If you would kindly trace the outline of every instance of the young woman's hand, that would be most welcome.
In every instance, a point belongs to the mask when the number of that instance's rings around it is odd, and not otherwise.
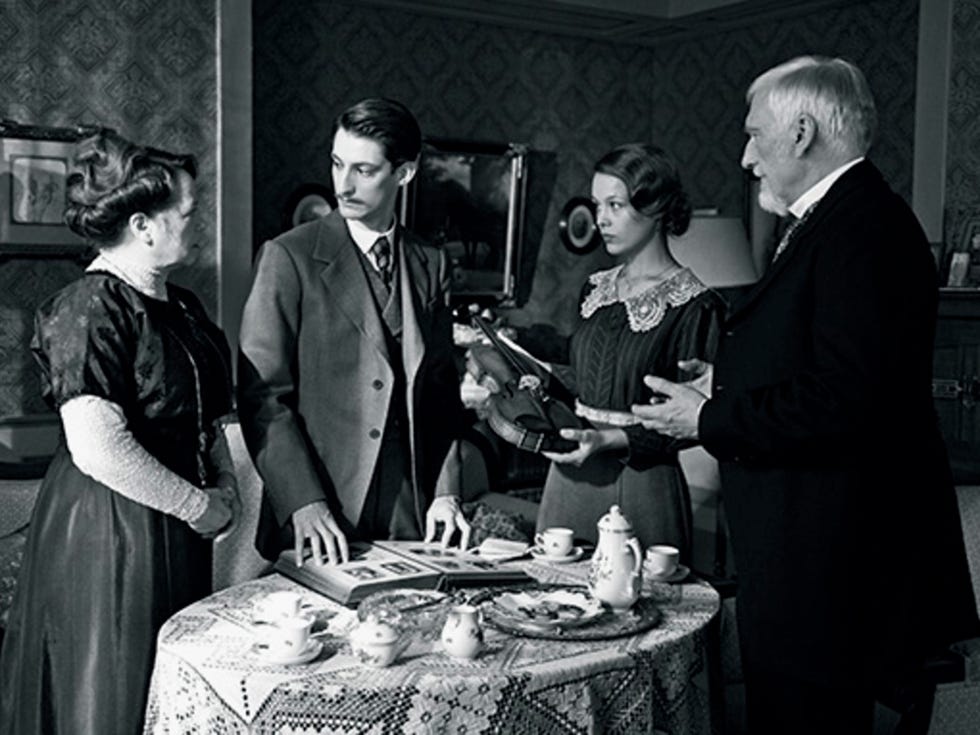
[[[560,429],[560,437],[580,443],[578,447],[568,452],[540,452],[544,456],[557,464],[571,464],[575,466],[580,466],[590,457],[599,452],[625,448],[628,444],[628,439],[624,431],[620,429],[567,429]]]

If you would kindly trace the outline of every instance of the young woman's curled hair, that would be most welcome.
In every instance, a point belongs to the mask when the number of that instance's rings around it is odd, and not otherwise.
[[[133,144],[113,131],[103,130],[78,142],[74,159],[74,169],[67,181],[67,205],[64,217],[66,223],[72,231],[97,245],[107,245],[116,242],[132,214],[139,212],[152,216],[169,204],[177,188],[176,171],[182,169],[196,177],[196,159],[189,155],[179,155]]]
[[[626,185],[631,206],[643,215],[660,218],[663,231],[668,235],[680,236],[688,229],[692,211],[690,200],[682,185],[677,165],[663,149],[651,144],[632,143],[619,146],[602,157],[594,167],[594,171],[618,177]]]

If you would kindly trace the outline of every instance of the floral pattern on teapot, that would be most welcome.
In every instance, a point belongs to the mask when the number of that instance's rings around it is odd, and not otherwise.
[[[608,513],[600,519],[597,525],[598,540],[589,571],[588,584],[590,592],[594,598],[607,605],[617,612],[628,610],[635,602],[639,596],[642,578],[643,553],[638,541],[634,535],[631,523],[622,513],[618,505],[613,505]]]

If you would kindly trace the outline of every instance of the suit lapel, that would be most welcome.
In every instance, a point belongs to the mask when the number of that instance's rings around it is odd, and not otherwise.
[[[342,217],[335,212],[323,220],[318,232],[313,257],[324,264],[320,276],[326,297],[335,303],[339,311],[345,315],[386,360],[390,362],[380,316],[376,307],[353,241]]]
[[[875,167],[866,160],[857,164],[843,174],[818,203],[807,219],[796,232],[792,242],[777,260],[769,266],[761,279],[733,304],[729,314],[730,319],[750,308],[753,303],[760,298],[769,286],[802,250],[812,246],[811,241],[821,224],[836,207],[837,202],[849,196],[855,187],[864,186],[868,181],[869,177],[878,175]]]
[[[429,274],[426,267],[427,259],[424,252],[416,243],[411,233],[399,228],[402,247],[398,248],[400,289],[402,301],[402,346],[404,367],[408,387],[412,386],[425,352],[425,337],[419,316],[422,312],[422,305],[427,299],[429,291]]]

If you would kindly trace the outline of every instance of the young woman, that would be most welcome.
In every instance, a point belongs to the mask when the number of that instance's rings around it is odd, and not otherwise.
[[[688,558],[691,536],[691,511],[688,491],[676,454],[686,444],[643,428],[629,410],[632,404],[650,401],[642,376],[661,370],[679,380],[693,379],[698,373],[698,361],[712,358],[723,307],[721,299],[672,256],[666,238],[683,234],[690,223],[691,207],[673,160],[654,145],[630,144],[613,149],[596,163],[591,187],[598,223],[607,251],[620,261],[613,268],[592,273],[587,282],[580,307],[581,322],[571,338],[571,383],[576,399],[576,412],[594,428],[562,431],[562,436],[578,442],[578,448],[566,453],[545,453],[552,460],[537,520],[538,530],[552,526],[571,526],[579,538],[596,541],[596,522],[616,503],[631,521],[641,545],[676,544]]]

